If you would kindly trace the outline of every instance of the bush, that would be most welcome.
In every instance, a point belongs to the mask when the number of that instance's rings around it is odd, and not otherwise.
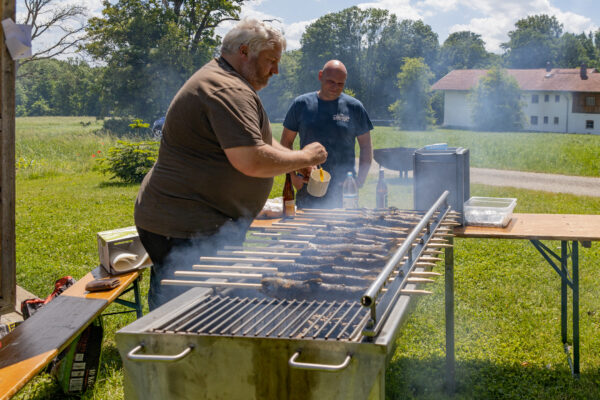
[[[114,135],[140,138],[153,136],[150,127],[149,129],[150,124],[146,123],[139,119],[119,118],[108,118],[103,121],[103,128]]]
[[[118,179],[127,183],[140,183],[153,165],[157,158],[159,142],[152,141],[129,142],[118,139],[116,147],[111,147],[108,151],[108,156],[102,160],[101,169],[104,174],[112,174],[111,179]]]

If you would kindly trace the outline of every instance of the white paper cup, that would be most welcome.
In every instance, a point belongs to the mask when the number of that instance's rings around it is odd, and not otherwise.
[[[311,172],[308,183],[307,190],[309,194],[315,197],[322,197],[327,191],[331,176],[327,171],[323,170],[323,181],[321,181],[319,169],[316,169]]]

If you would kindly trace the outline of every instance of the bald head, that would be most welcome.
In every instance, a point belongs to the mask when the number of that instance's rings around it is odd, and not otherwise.
[[[342,62],[338,60],[331,60],[326,62],[322,69],[323,73],[342,73],[347,76],[347,72],[346,68]]]
[[[319,79],[321,83],[321,88],[318,94],[320,99],[327,101],[331,101],[337,99],[343,91],[347,76],[347,71],[343,63],[338,60],[331,60],[326,62],[321,71],[319,71]]]

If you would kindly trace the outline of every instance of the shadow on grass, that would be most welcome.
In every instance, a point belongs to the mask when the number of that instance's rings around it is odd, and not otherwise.
[[[100,188],[106,188],[113,187],[117,188],[124,187],[138,186],[142,183],[130,183],[114,181],[103,181],[98,184],[99,189]]]
[[[472,361],[456,362],[455,389],[453,396],[446,391],[446,371],[444,358],[428,359],[397,358],[389,363],[386,372],[386,400],[405,399],[520,399],[562,399],[600,399],[600,372],[591,373],[587,372],[582,373],[579,379],[573,378],[566,362],[562,365],[544,367],[498,364],[482,361]]]

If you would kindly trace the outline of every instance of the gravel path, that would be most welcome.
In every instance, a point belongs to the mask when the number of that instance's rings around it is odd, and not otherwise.
[[[495,186],[503,186],[558,193],[567,193],[582,196],[587,196],[600,197],[600,178],[572,176],[514,171],[490,169],[478,168],[470,168],[470,175],[471,183],[477,183]]]
[[[521,188],[525,189],[558,193],[566,193],[581,196],[585,196],[600,197],[600,178],[585,177],[538,173],[480,168],[476,168],[470,167],[470,182],[476,184],[484,184],[494,186],[499,186]],[[379,165],[374,161],[369,172],[371,174],[378,174]],[[398,172],[386,169],[386,177],[397,176]],[[409,171],[409,178],[412,178],[412,171]]]

